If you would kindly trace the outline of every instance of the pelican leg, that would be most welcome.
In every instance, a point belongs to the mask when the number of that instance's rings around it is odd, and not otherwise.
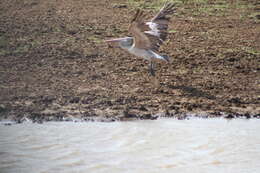
[[[155,68],[154,70],[155,66],[155,65],[153,61],[151,60],[150,59],[149,67],[149,71],[152,76],[155,76]]]
[[[157,88],[157,90],[160,86],[160,83],[156,76],[155,75],[155,62],[152,61],[154,60],[150,60],[149,69],[149,70],[151,77],[150,79],[153,84],[154,84],[155,88]]]

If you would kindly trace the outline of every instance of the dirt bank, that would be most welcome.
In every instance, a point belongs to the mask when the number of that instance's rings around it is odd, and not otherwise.
[[[183,3],[177,0],[178,12],[173,18],[170,27],[169,39],[160,50],[171,56],[171,64],[157,64],[157,78],[160,83],[159,87],[154,85],[154,79],[149,76],[147,70],[147,63],[142,59],[137,58],[119,49],[110,49],[101,40],[126,35],[129,22],[137,7],[143,8],[149,14],[154,14],[161,4],[150,1],[138,1],[130,0],[124,3],[118,0],[80,0],[76,1],[64,0],[55,1],[47,0],[0,0],[0,54],[1,58],[0,69],[0,119],[8,118],[22,121],[27,118],[37,121],[48,120],[71,120],[75,117],[86,120],[100,119],[105,120],[154,119],[158,116],[170,116],[182,118],[191,115],[206,117],[217,116],[230,116],[260,117],[260,40],[259,3],[255,1],[236,1],[230,4],[223,1],[202,1],[198,3]]]

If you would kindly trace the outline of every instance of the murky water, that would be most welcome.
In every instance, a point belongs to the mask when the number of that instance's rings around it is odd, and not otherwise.
[[[197,173],[255,173],[260,172],[260,120],[253,119],[249,120],[244,120],[240,119],[228,121],[223,119],[196,119],[188,120],[160,119],[162,120],[150,121],[120,122],[110,123],[84,123],[56,122],[41,124],[34,124],[28,123],[9,126],[0,125],[0,173],[55,173],[59,172],[72,173],[78,172],[87,173],[127,173],[163,173],[167,172],[171,173],[175,172],[180,173],[190,172]]]

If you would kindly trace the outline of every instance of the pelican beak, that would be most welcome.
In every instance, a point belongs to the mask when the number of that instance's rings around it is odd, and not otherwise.
[[[122,40],[122,38],[119,38],[115,39],[106,40],[104,41],[109,43],[110,42],[118,42]]]
[[[115,39],[105,40],[106,43],[108,43],[109,47],[119,47],[119,42],[123,39],[119,38],[117,39]]]

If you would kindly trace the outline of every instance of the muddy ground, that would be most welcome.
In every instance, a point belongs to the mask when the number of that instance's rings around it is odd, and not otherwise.
[[[61,0],[57,1],[49,0],[0,0],[0,60],[0,119],[11,119],[20,122],[29,119],[38,122],[46,120],[71,120],[75,119],[109,121],[139,119],[155,119],[159,116],[176,117],[180,119],[190,115],[206,117],[225,116],[231,118],[239,116],[252,117],[260,117],[260,6],[258,1],[204,1],[177,1],[177,13],[172,18],[168,40],[161,48],[161,52],[170,56],[172,61],[168,64],[158,62],[156,74],[159,85],[155,81],[147,72],[147,62],[140,58],[135,57],[122,50],[109,48],[102,40],[128,35],[127,28],[136,8],[141,8],[148,13],[148,18],[154,14],[162,4],[158,1],[118,0]]]

